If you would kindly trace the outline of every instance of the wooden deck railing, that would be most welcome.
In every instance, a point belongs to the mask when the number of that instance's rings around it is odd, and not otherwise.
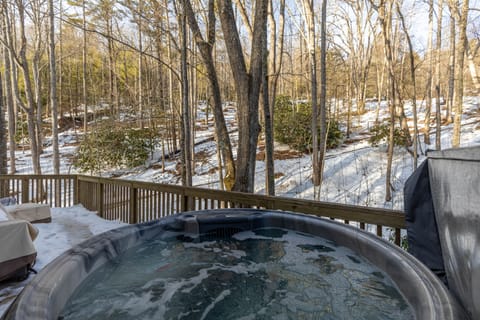
[[[394,229],[394,243],[400,244],[401,229],[405,229],[404,212],[385,209],[338,204],[291,198],[269,196],[174,185],[169,185],[120,179],[104,178],[79,175],[0,175],[0,197],[15,196],[20,203],[31,202],[42,202],[47,203],[54,207],[65,207],[80,203],[89,210],[97,211],[99,215],[106,219],[119,220],[130,223],[137,223],[144,222],[185,211],[223,208],[244,207],[298,212],[323,217],[341,220],[346,223],[353,224],[363,229],[373,230],[377,235],[381,237],[385,227]]]

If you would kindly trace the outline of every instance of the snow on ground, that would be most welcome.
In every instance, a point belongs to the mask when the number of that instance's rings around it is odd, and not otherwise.
[[[376,117],[377,102],[367,102],[365,114],[352,116],[352,133],[348,142],[335,149],[327,151],[324,173],[324,182],[321,189],[320,200],[357,205],[398,209],[403,210],[403,185],[414,169],[412,156],[403,148],[396,148],[392,170],[392,201],[385,202],[386,144],[373,148],[368,141],[370,128],[374,125]],[[195,173],[192,184],[199,187],[219,189],[218,165],[215,142],[210,139],[213,135],[214,125],[213,115],[205,103],[200,103],[196,111],[197,115],[195,137],[195,142],[204,141],[195,147]],[[312,169],[311,155],[301,155],[275,160],[275,187],[277,196],[292,197],[306,199],[314,199],[314,188],[311,182]],[[179,158],[167,160],[163,169],[161,163],[161,150],[156,150],[151,159],[145,166],[101,173],[105,175],[113,174],[117,177],[168,184],[181,184],[180,175],[177,171]],[[462,123],[461,146],[480,145],[480,97],[465,97]],[[74,173],[78,171],[70,164],[75,153],[76,143],[81,137],[81,132],[72,130],[60,133],[60,145],[62,156],[62,173]],[[418,164],[425,160],[425,150],[435,148],[435,124],[431,122],[431,145],[424,145],[423,140],[425,102],[417,101],[420,143]],[[235,117],[236,109],[234,103],[225,103],[224,112],[232,143],[234,158],[236,155],[237,131]],[[32,172],[30,152],[21,150],[16,152],[18,173],[27,173]],[[265,164],[262,160],[256,162],[255,192],[261,194],[265,193]],[[43,173],[52,173],[52,151],[47,139],[47,145],[41,158]],[[453,129],[453,124],[442,126],[441,135],[442,149],[450,148]],[[388,119],[388,109],[386,103],[381,101],[378,117],[382,123]],[[405,113],[413,135],[413,109],[411,103],[406,103]],[[291,152],[288,147],[277,144],[275,150],[284,149]],[[433,103],[432,120],[436,110]],[[344,118],[340,123],[346,123]]]
[[[375,122],[377,103],[368,103],[366,114],[353,116],[351,141],[338,148],[327,152],[324,173],[324,181],[321,191],[320,200],[358,205],[403,209],[403,184],[413,171],[413,158],[403,147],[395,150],[392,172],[393,199],[389,202],[385,201],[386,146],[371,147],[368,141],[368,130]],[[103,220],[80,206],[62,209],[52,208],[53,221],[49,224],[37,224],[40,233],[35,245],[38,251],[37,270],[42,268],[57,256],[74,245],[93,235],[123,225],[122,223]],[[307,154],[275,160],[276,188],[276,195],[280,196],[313,199],[314,189],[311,180],[311,156]],[[218,188],[218,166],[214,142],[210,141],[195,146],[195,175],[192,182],[196,186],[211,188]],[[164,169],[160,167],[161,157],[159,151],[155,154],[147,166],[122,171],[122,178],[173,184],[180,184],[179,175],[176,171],[177,159],[166,161]],[[480,97],[466,97],[464,101],[464,110],[461,140],[461,146],[480,145]],[[62,157],[61,173],[72,173],[76,172],[71,163],[78,139],[77,133],[71,130],[60,134],[60,145]],[[208,139],[213,136],[213,116],[207,109],[205,104],[200,104],[197,110],[196,142]],[[0,316],[29,279],[23,282],[14,284],[0,285]],[[227,103],[224,108],[227,125],[231,133],[232,142],[235,146],[237,140],[234,103]],[[33,171],[29,151],[16,151],[18,173],[29,173]],[[257,161],[256,170],[255,193],[264,193],[265,175],[265,166],[263,161]],[[43,173],[52,173],[52,151],[47,139],[47,145],[41,158]],[[442,126],[441,135],[442,149],[450,148],[453,128],[453,124]],[[432,145],[425,145],[421,136],[419,164],[425,159],[425,150],[435,148],[435,129],[432,123],[431,132]],[[418,103],[419,129],[423,128],[424,114],[425,108],[424,103]],[[385,104],[381,104],[379,118],[382,122],[388,115]],[[406,105],[406,114],[412,131],[412,106]],[[288,147],[276,145],[275,149],[289,151]],[[232,149],[235,157],[236,148]]]
[[[61,254],[75,245],[97,234],[126,225],[124,222],[105,220],[99,217],[93,212],[89,211],[80,205],[67,208],[51,208],[52,222],[46,223],[34,224],[39,230],[38,237],[34,242],[37,252],[37,259],[34,270],[39,271]],[[35,275],[30,275],[30,277],[24,281],[16,283],[12,282],[0,283],[0,318],[5,311],[16,296],[21,290]]]

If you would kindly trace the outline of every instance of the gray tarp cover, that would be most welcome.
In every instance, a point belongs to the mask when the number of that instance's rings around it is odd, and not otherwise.
[[[420,260],[445,282],[445,273],[442,254],[433,205],[428,169],[428,161],[424,161],[406,181],[404,191],[404,208],[406,215],[406,219],[408,242],[408,251],[413,255]]]
[[[428,204],[420,205],[412,205],[410,195],[418,193],[413,199],[417,201],[427,189],[410,190],[411,185],[405,187],[405,208],[407,216],[407,227],[409,235],[409,246],[413,246],[414,254],[430,267],[438,267],[438,248],[436,243],[434,225],[436,221],[444,267],[446,272],[449,289],[460,300],[472,319],[480,319],[480,147],[453,149],[428,153],[428,177],[435,220],[429,223],[424,220],[432,218]],[[412,221],[412,214],[416,216],[425,215],[422,219],[413,218],[423,223],[421,227],[409,225]],[[424,201],[430,201],[426,195]],[[423,234],[420,233],[423,226]],[[419,241],[427,241],[420,244]]]
[[[473,319],[480,319],[480,147],[435,152],[429,155],[429,170],[433,201],[437,222],[449,287],[461,301]]]

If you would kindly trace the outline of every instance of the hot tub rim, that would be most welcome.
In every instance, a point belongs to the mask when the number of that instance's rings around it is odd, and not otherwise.
[[[145,240],[162,234],[175,232],[176,224],[179,231],[187,225],[191,228],[195,228],[206,220],[228,215],[248,219],[265,224],[264,227],[281,227],[294,231],[316,235],[335,241],[338,245],[347,247],[365,258],[380,269],[387,273],[414,311],[416,319],[467,319],[462,308],[439,279],[422,263],[402,249],[375,235],[355,227],[325,218],[305,214],[283,211],[252,209],[217,209],[186,212],[139,224],[126,226],[96,235],[75,246],[59,256],[42,269],[22,291],[5,313],[1,319],[56,319],[75,290],[85,279],[89,273],[133,246],[138,244],[141,239]],[[54,290],[62,285],[70,294],[60,294]],[[312,233],[313,229],[328,230],[329,235]],[[49,291],[39,297],[35,290]],[[74,277],[81,277],[80,281],[72,282]],[[418,298],[419,292],[423,292],[422,299]],[[420,281],[411,282],[414,276]],[[401,262],[400,267],[393,262]],[[402,276],[401,282],[396,276]],[[406,279],[410,286],[402,281]],[[406,273],[412,276],[406,277]]]

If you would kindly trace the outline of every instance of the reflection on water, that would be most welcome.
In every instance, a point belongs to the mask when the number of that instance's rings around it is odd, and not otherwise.
[[[266,228],[235,234],[232,238],[213,241],[192,241],[188,242],[171,239],[167,241],[152,241],[130,249],[127,253],[93,273],[74,294],[62,314],[63,319],[286,319],[414,319],[412,311],[387,275],[350,250],[321,238],[275,228]]]

